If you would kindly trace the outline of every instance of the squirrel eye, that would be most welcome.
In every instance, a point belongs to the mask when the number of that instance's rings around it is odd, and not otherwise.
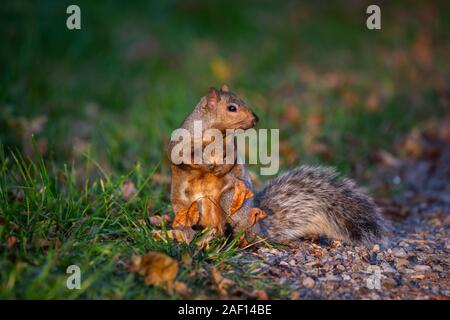
[[[237,107],[234,105],[231,104],[227,106],[227,110],[231,112],[235,112],[237,111]]]

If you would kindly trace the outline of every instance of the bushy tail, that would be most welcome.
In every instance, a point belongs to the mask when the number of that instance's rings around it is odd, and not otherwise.
[[[263,209],[266,213],[267,217],[259,221],[258,233],[275,242],[298,239],[300,237],[315,234],[348,242],[368,244],[378,241],[382,238],[386,230],[386,224],[373,200],[360,189],[352,180],[340,177],[332,168],[301,166],[270,181],[255,195],[253,206]]]

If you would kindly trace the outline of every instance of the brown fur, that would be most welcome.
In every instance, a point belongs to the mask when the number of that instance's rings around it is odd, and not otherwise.
[[[195,201],[201,201],[199,226],[208,227],[217,231],[221,234],[225,232],[226,216],[220,206],[220,198],[223,193],[233,188],[233,183],[240,174],[240,167],[234,164],[216,164],[216,159],[208,159],[209,164],[189,164],[171,165],[172,175],[171,198],[173,209],[176,214],[189,207]],[[193,134],[193,122],[201,119],[204,131],[213,127],[223,132],[227,129],[247,129],[254,126],[257,118],[247,106],[245,102],[229,91],[225,86],[219,91],[213,88],[209,90],[208,95],[202,98],[191,114],[186,118],[181,127],[188,130]],[[170,141],[168,151],[169,158],[176,141]],[[237,112],[228,112],[227,107],[231,104],[237,107]],[[211,140],[202,141],[203,148],[211,142]],[[224,146],[228,143],[235,143],[233,138],[232,142],[224,139]]]

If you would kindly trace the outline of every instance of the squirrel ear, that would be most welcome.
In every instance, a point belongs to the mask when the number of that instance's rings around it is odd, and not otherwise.
[[[220,99],[219,93],[215,88],[211,87],[209,90],[207,97],[207,106],[211,108],[215,108],[216,107],[218,102]]]
[[[227,85],[225,84],[223,84],[221,88],[221,91],[224,92],[229,92],[229,89]]]

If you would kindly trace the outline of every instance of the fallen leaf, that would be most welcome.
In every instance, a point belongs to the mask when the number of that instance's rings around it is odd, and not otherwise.
[[[333,240],[331,243],[331,247],[334,248],[339,248],[343,246],[342,242],[338,240]]]
[[[374,153],[375,160],[380,162],[385,165],[391,167],[396,167],[400,165],[401,161],[391,153],[385,150],[379,150]]]
[[[145,225],[147,224],[145,219],[138,219],[137,221],[139,225],[143,226],[147,226]]]
[[[244,234],[240,237],[239,241],[238,246],[244,248],[248,246],[249,244],[250,243],[246,240],[248,239],[245,239],[245,234]]]
[[[232,214],[236,212],[241,207],[245,200],[246,200],[252,197],[253,193],[246,187],[244,182],[240,180],[237,180],[234,184],[234,192],[232,201],[230,209],[230,213]]]
[[[162,287],[171,291],[174,285],[174,281],[178,272],[178,262],[174,259],[161,252],[153,251],[140,256],[134,256],[132,259],[132,270],[145,278],[145,283],[149,285],[153,285]]]
[[[175,229],[171,230],[167,230],[167,237],[180,243],[185,243],[189,244],[193,240],[195,236],[195,232],[192,228],[188,227],[182,227]],[[160,230],[156,230],[152,232],[152,237],[154,240],[158,240],[165,239],[166,234],[164,231]]]
[[[323,112],[317,111],[310,113],[307,119],[307,123],[308,129],[317,131],[318,130],[322,127],[324,121],[324,117],[322,113]]]
[[[251,208],[250,211],[248,222],[248,227],[252,227],[257,221],[267,216],[264,211],[258,208]]]
[[[183,282],[179,281],[175,281],[174,286],[174,291],[184,297],[189,296],[192,292],[192,290]]]
[[[269,297],[266,291],[261,289],[260,290],[256,290],[251,293],[251,296],[257,298],[257,300],[269,300]]]
[[[211,269],[211,274],[217,290],[222,297],[226,297],[228,296],[228,292],[227,292],[230,286],[234,284],[234,281],[231,280],[222,276],[216,267],[212,266]]]
[[[172,225],[174,227],[172,228],[183,227],[191,227],[196,224],[197,224],[200,218],[200,216],[198,206],[198,202],[194,201],[188,209],[182,209],[177,212]]]
[[[421,136],[419,132],[417,130],[413,130],[406,138],[403,144],[403,149],[407,155],[411,156],[415,158],[419,158],[423,153],[423,149]]]
[[[160,227],[162,226],[162,223],[166,224],[170,222],[173,219],[167,214],[161,215],[163,216],[157,215],[152,216],[148,219],[150,220],[150,224],[155,226]]]
[[[413,45],[412,51],[413,55],[417,62],[419,62],[422,66],[429,67],[431,66],[433,62],[432,45],[431,40],[432,38],[429,33],[425,32],[420,32],[417,38]]]
[[[373,93],[369,95],[366,100],[366,109],[369,111],[378,111],[380,107],[380,96],[375,93]]]
[[[431,301],[432,300],[449,300],[450,298],[448,296],[438,295],[433,295],[429,297]]]
[[[127,180],[122,184],[121,189],[122,198],[126,201],[130,200],[137,191],[137,190],[133,182],[129,180]]]
[[[288,141],[282,141],[280,144],[280,153],[282,156],[285,163],[285,165],[290,166],[296,163],[298,163],[300,158],[299,153],[299,149],[292,146],[292,144]]]
[[[281,115],[281,122],[284,123],[291,125],[292,127],[297,129],[300,128],[301,122],[301,114],[299,110],[299,108],[292,104],[289,104],[283,111]]]
[[[0,216],[0,225],[3,225],[5,220],[6,219],[2,216]]]
[[[296,291],[294,291],[290,296],[290,300],[299,300],[300,298],[300,293]]]

